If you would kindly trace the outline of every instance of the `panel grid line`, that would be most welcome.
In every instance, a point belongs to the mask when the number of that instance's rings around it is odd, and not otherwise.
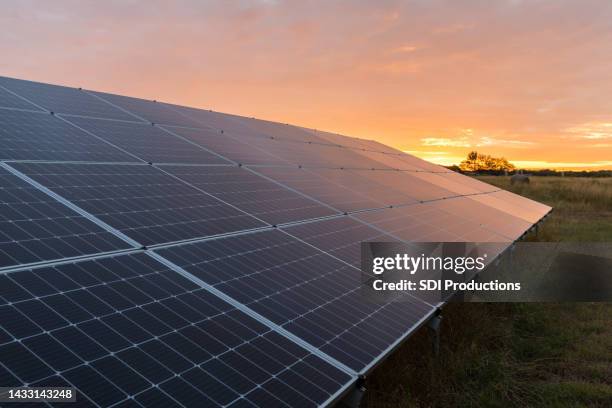
[[[14,175],[25,181],[39,190],[86,218],[93,222],[107,231],[112,233],[117,237],[123,240],[134,247],[142,247],[142,245],[104,222],[100,220],[78,206],[62,197],[24,174],[20,172],[4,162],[0,162],[0,166]]]
[[[177,333],[182,329],[189,326],[194,326],[200,323],[211,320],[217,317],[227,315],[228,312],[222,312],[209,316],[198,321],[189,322],[184,326],[172,329],[162,334],[165,336],[173,333]],[[159,303],[171,299],[178,299],[178,295],[171,295],[166,297],[157,299],[121,310],[119,313],[125,313],[131,310],[136,310],[148,305]],[[156,274],[159,272],[151,272],[151,273],[139,275],[135,277],[107,281],[103,283],[91,286],[86,288],[88,289],[118,282],[128,282],[132,279]],[[12,306],[32,300],[42,300],[49,296],[35,296],[17,282],[14,283],[21,286],[23,290],[29,293],[32,296],[26,300],[7,303]],[[139,343],[132,343],[124,348],[113,352],[109,355],[115,355],[143,344],[150,341],[152,339],[147,339]],[[87,320],[80,321],[79,324],[102,319],[106,317],[114,315],[118,312],[115,310],[106,314],[98,315]],[[70,326],[68,325],[55,328],[49,332],[45,330],[34,321],[29,319],[28,315],[24,315],[31,323],[39,327],[43,333],[53,333],[53,331],[60,330]],[[218,358],[242,345],[253,342],[253,339],[249,339],[240,344],[233,347],[222,353],[215,356],[215,358]],[[71,290],[57,292],[60,296],[74,292],[80,291],[84,288],[79,287]],[[186,369],[175,375],[179,376],[192,369],[197,367],[201,367],[204,363],[200,363]],[[26,340],[40,335],[40,333],[36,333],[29,336],[22,337],[17,340],[21,343]],[[89,365],[103,359],[107,358],[107,355],[104,355],[99,358],[87,361]],[[283,371],[290,369],[294,365],[304,360],[301,358],[291,365],[286,367]],[[201,287],[193,290],[185,292],[181,294],[190,294],[202,290]],[[255,338],[262,337],[271,331],[256,334]],[[158,387],[161,384],[155,384],[150,388],[141,391],[139,394],[147,391],[152,388]],[[113,382],[103,374],[94,368],[101,376],[105,377],[109,381]],[[61,371],[53,373],[50,377],[61,374]],[[122,400],[110,406],[118,405],[126,400]],[[137,326],[146,331],[147,329],[135,323]],[[95,294],[92,295],[105,303],[103,299],[98,298]],[[36,381],[43,381],[48,378],[39,379]],[[148,354],[151,358],[155,359],[155,356]],[[154,336],[153,339],[156,339],[161,336]],[[164,364],[156,359],[160,365]],[[96,339],[90,337],[91,340],[96,341]],[[139,395],[135,393],[132,397]],[[28,349],[28,345],[23,345]],[[192,308],[188,304],[187,307]],[[35,354],[32,350],[29,351]],[[174,377],[171,378],[165,381],[168,381]],[[84,334],[89,337],[85,332]]]
[[[279,326],[231,297],[188,272],[166,258],[152,251],[151,255],[157,260],[208,291],[240,310],[264,324],[270,328],[283,335],[293,342],[298,344],[305,348],[314,354],[333,364],[347,373],[354,375],[354,371],[340,362],[332,358],[326,354],[315,348],[308,343]]]

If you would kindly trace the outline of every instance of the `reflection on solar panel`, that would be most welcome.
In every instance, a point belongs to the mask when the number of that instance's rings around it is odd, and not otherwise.
[[[437,305],[402,293],[385,303],[364,301],[361,294],[360,243],[364,241],[445,241],[502,242],[502,250],[547,214],[550,208],[403,153],[380,143],[299,127],[187,107],[0,77],[0,386],[76,386],[78,407],[324,406],[335,403],[396,346],[436,312]]]
[[[460,212],[448,212],[443,209],[450,210],[456,200],[437,201],[420,205],[407,206],[381,210],[376,212],[366,212],[354,215],[355,217],[367,223],[375,226],[404,241],[415,242],[508,242],[508,238],[498,234],[493,230],[487,230],[480,224],[471,219],[463,217]]]
[[[229,164],[230,162],[204,149],[196,147],[192,144],[157,127],[146,124],[74,117],[70,118],[70,122],[84,129],[131,154],[147,162],[162,163],[211,164]]]
[[[151,166],[141,165],[58,164],[54,163],[15,163],[15,168],[75,204],[144,245],[150,245],[220,234],[264,226],[263,222],[220,201]]]
[[[433,311],[433,307],[415,299],[385,304],[364,301],[358,294],[361,283],[361,271],[279,231],[267,231],[158,250],[160,255],[258,313],[358,372],[380,357],[383,352],[406,331],[419,323],[423,316]]]
[[[173,127],[166,126],[165,128],[178,135],[194,143],[218,154],[236,163],[247,165],[254,165],[263,164],[288,165],[288,162],[263,151],[256,146],[256,142],[262,138],[258,138],[252,146],[239,138],[219,131],[215,131],[208,129],[197,129]]]
[[[146,406],[194,406],[224,406],[244,400],[255,404],[277,398],[289,406],[316,406],[324,403],[349,384],[350,376],[218,298],[194,283],[144,254],[133,254],[5,274],[0,289],[0,314],[6,333],[0,341],[0,360],[14,377],[13,383],[27,383],[42,386],[68,383],[75,387],[92,403],[106,407],[128,399],[144,402]]]
[[[8,78],[0,77],[0,85],[26,99],[52,112],[57,113],[98,117],[115,119],[132,120],[138,120],[133,116],[128,113],[101,101],[85,92],[79,89]]]
[[[327,216],[338,213],[327,207],[277,184],[240,167],[227,167],[169,166],[161,166],[161,169],[214,196],[230,204],[271,224],[278,224]]]
[[[68,161],[100,161],[129,162],[137,160],[129,155],[49,114],[0,109],[0,160],[45,160]]]
[[[6,108],[23,109],[41,111],[43,111],[34,105],[19,97],[11,93],[0,87],[0,108]]]
[[[128,244],[34,187],[0,167],[0,267],[5,267],[104,252],[128,248]]]
[[[381,198],[376,196],[376,191],[365,192],[364,194],[352,190],[340,184],[339,176],[345,171],[341,170],[333,170],[327,171],[328,175],[338,174],[336,177],[316,174],[313,169],[288,168],[286,167],[257,167],[255,170],[260,174],[270,178],[306,195],[314,198],[344,212],[383,207],[385,204],[381,201],[377,201]],[[359,184],[359,180],[352,179],[357,184]]]
[[[97,92],[91,93],[109,102],[114,105],[122,108],[142,119],[152,123],[183,126],[194,127],[201,127],[202,124],[172,109],[169,105],[147,100]]]
[[[346,217],[337,218],[294,225],[289,227],[283,228],[284,231],[301,240],[358,268],[361,268],[361,242],[389,242],[398,241],[396,238],[354,219]]]

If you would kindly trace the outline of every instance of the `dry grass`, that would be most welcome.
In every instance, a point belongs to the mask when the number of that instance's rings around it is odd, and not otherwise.
[[[454,303],[444,309],[440,355],[436,358],[432,354],[430,334],[424,327],[372,373],[365,383],[368,389],[363,402],[363,407],[505,407],[510,406],[533,407],[612,407],[612,303],[518,304],[468,304]],[[507,177],[481,177],[487,182],[553,206],[555,211],[542,227],[538,236],[529,239],[547,241],[571,240],[586,241],[612,241],[612,179],[533,177],[530,186],[510,186]]]

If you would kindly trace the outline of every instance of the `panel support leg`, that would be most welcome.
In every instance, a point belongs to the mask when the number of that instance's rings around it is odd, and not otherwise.
[[[442,318],[442,314],[438,313],[428,321],[427,326],[430,330],[432,332],[433,336],[432,342],[434,355],[437,356],[439,355],[440,343],[440,329]]]
[[[357,381],[357,382],[354,388],[339,402],[338,406],[344,408],[359,408],[361,401],[366,390],[365,385],[365,379],[361,376]]]

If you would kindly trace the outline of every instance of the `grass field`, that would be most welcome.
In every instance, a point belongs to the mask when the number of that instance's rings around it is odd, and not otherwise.
[[[379,407],[612,407],[612,303],[516,304],[487,304],[453,303],[444,308],[439,357],[433,357],[430,334],[426,328],[421,329],[375,370],[366,381],[367,390],[362,406],[370,408]],[[537,237],[532,235],[528,240],[545,241],[612,241],[612,179],[544,177],[533,177],[529,185],[511,186],[507,177],[486,176],[479,179],[552,206],[555,210],[541,227]]]

